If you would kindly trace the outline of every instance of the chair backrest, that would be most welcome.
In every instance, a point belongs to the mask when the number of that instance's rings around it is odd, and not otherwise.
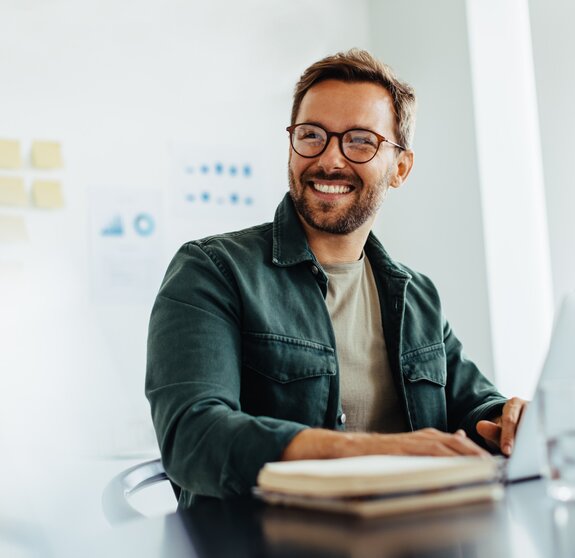
[[[148,486],[169,480],[160,459],[155,459],[138,464],[123,471],[110,480],[104,489],[102,496],[102,506],[104,514],[109,522],[113,525],[145,516],[131,506],[129,500],[130,496]],[[170,481],[172,488],[177,500],[181,491],[180,487]]]

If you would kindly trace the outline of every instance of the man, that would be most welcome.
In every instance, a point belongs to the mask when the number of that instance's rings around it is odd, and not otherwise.
[[[338,457],[367,454],[486,455],[485,447],[498,448],[509,456],[524,401],[517,399],[506,400],[462,353],[461,346],[444,317],[436,289],[429,279],[392,260],[370,230],[388,189],[398,187],[407,179],[413,164],[412,140],[416,99],[411,88],[368,53],[354,49],[317,62],[305,71],[296,87],[290,128],[289,179],[291,189],[277,209],[274,222],[185,244],[170,264],[151,316],[146,387],[164,464],[171,479],[183,488],[180,505],[190,505],[193,494],[223,496],[246,493],[255,484],[258,471],[267,461]]]

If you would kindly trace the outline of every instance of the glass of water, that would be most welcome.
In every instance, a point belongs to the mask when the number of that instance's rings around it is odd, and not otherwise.
[[[560,380],[545,382],[540,392],[540,408],[541,424],[546,446],[546,475],[548,482],[548,494],[554,499],[565,502],[575,501],[575,379],[570,381]]]

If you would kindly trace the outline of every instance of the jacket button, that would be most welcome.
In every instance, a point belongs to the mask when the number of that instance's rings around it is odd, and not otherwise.
[[[317,266],[312,264],[311,271],[313,275],[317,275],[319,272],[319,270]]]
[[[338,419],[340,424],[344,425],[346,422],[347,418],[345,413],[342,413],[339,417]]]

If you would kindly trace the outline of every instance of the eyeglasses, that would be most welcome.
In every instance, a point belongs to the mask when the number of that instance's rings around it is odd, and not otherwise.
[[[327,147],[332,137],[338,138],[341,152],[348,160],[354,163],[366,163],[375,157],[381,143],[386,142],[402,150],[406,148],[372,131],[364,129],[352,129],[342,132],[329,132],[317,124],[302,123],[290,126],[286,128],[290,135],[291,146],[297,154],[305,158],[313,158],[322,154]]]

